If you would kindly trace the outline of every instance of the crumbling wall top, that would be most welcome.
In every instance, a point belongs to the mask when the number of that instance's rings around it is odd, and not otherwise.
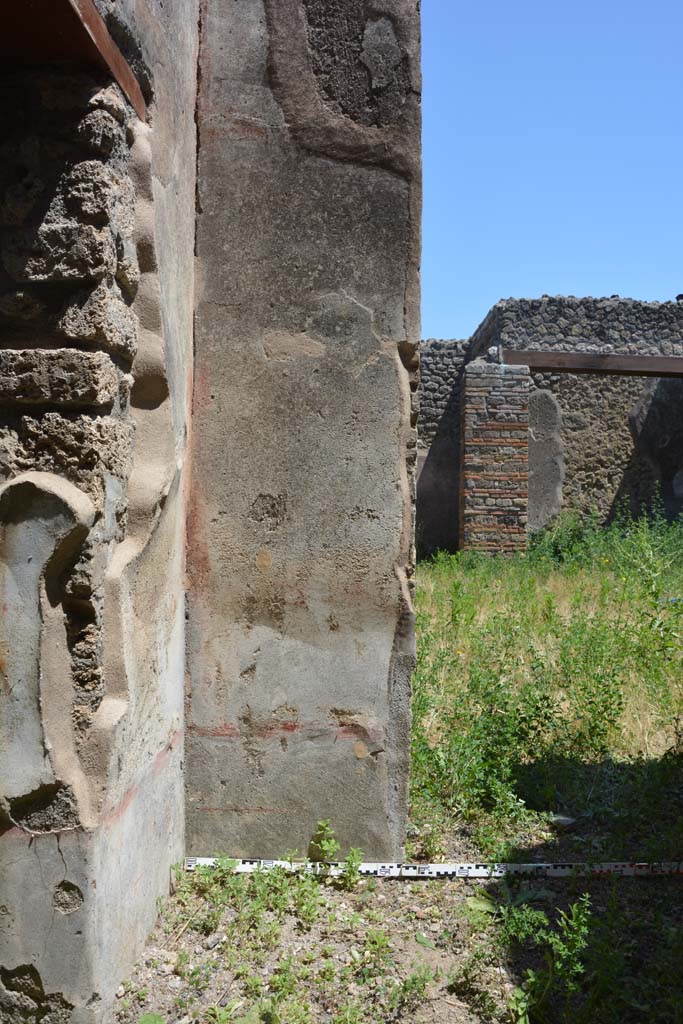
[[[491,345],[500,345],[507,348],[535,350],[553,348],[561,351],[673,356],[683,355],[683,302],[646,302],[618,296],[603,298],[543,295],[539,298],[503,299],[494,305],[472,337],[472,352],[476,355],[484,354]]]

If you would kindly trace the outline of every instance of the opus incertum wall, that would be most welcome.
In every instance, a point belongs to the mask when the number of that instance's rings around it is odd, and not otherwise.
[[[428,340],[420,344],[420,384],[419,393],[417,485],[416,502],[416,542],[419,553],[437,550],[453,550],[457,549],[459,524],[457,512],[460,500],[460,399],[464,368],[469,350],[469,341],[452,341]]]
[[[635,512],[648,506],[658,493],[672,516],[683,509],[683,385],[682,381],[570,373],[532,372],[530,396],[531,433],[529,439],[529,531],[547,525],[561,509],[595,510],[606,520],[625,504]],[[503,300],[495,306],[468,342],[427,341],[422,346],[418,459],[421,469],[417,493],[417,539],[423,553],[442,548],[454,551],[458,545],[459,471],[453,468],[453,460],[460,466],[460,395],[465,363],[481,356],[497,361],[500,349],[650,356],[680,356],[683,352],[683,303],[647,303],[616,297],[601,299],[545,296],[539,299]]]
[[[170,867],[183,852],[182,759],[183,606],[182,593],[182,486],[174,438],[168,354],[174,343],[172,318],[179,313],[180,282],[165,290],[159,254],[152,131],[135,117],[116,84],[57,66],[5,78],[2,109],[0,323],[1,468],[0,535],[3,601],[0,698],[0,903],[3,907],[0,946],[0,1005],[4,1018],[96,1018],[112,998],[121,973],[155,920],[155,898],[167,890]]]

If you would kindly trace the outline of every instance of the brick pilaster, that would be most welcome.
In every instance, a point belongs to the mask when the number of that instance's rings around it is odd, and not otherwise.
[[[529,369],[523,366],[508,366],[476,360],[466,366],[462,404],[462,445],[460,503],[460,545],[462,549],[496,552],[525,550],[528,504]]]

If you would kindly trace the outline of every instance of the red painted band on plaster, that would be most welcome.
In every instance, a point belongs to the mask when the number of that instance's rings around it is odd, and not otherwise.
[[[157,753],[143,779],[127,790],[119,803],[99,819],[97,827],[105,827],[118,820],[123,815],[144,786],[147,779],[157,776],[166,766],[173,750],[178,746],[182,739],[184,730],[180,729],[173,733],[165,747]],[[4,836],[23,837],[30,844],[34,841],[54,837],[58,840],[62,836],[77,833],[87,834],[87,830],[81,826],[41,833],[27,831],[17,826],[13,826],[0,835],[0,842]]]
[[[178,729],[170,736],[168,742],[157,754],[143,778],[125,793],[118,805],[102,815],[100,822],[105,827],[122,817],[125,812],[142,789],[147,779],[157,776],[167,764],[171,754],[182,741],[184,730]]]
[[[187,726],[187,733],[201,737],[214,738],[239,738],[241,734],[238,726],[233,723],[224,723],[214,727],[200,727],[191,724]]]
[[[269,739],[284,734],[314,732],[319,736],[321,732],[328,733],[336,739],[364,740],[374,743],[382,743],[384,736],[382,729],[370,728],[358,723],[332,724],[325,722],[302,722],[298,720],[287,720],[250,727],[242,730],[238,723],[228,722],[211,727],[204,727],[190,724],[187,728],[187,733],[201,737],[223,739],[238,739],[246,737],[264,739]]]

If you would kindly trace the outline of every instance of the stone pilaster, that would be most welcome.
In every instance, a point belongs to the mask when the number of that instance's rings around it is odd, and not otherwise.
[[[197,261],[200,283],[196,315],[192,501],[189,532],[188,852],[273,856],[291,847],[305,850],[320,818],[330,818],[341,842],[380,859],[400,857],[405,832],[409,746],[410,680],[413,664],[413,477],[416,449],[412,399],[419,344],[420,133],[419,3],[415,0],[369,5],[362,0],[267,0],[244,9],[230,0],[214,0],[204,9],[200,63]]]

